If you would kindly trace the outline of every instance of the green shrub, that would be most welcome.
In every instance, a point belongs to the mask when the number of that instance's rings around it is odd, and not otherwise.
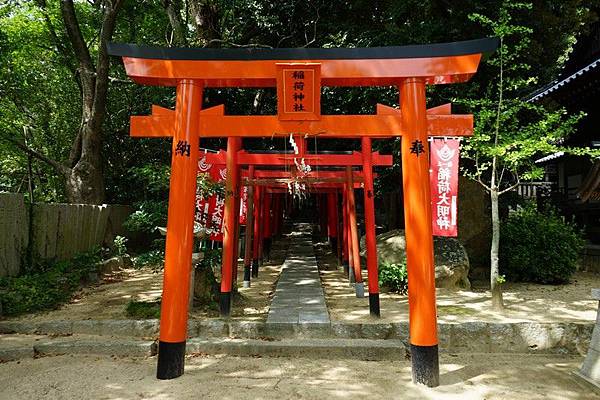
[[[501,228],[500,263],[501,272],[510,280],[517,281],[554,284],[567,283],[572,275],[576,270],[577,261],[584,245],[581,231],[572,223],[566,222],[552,208],[542,212],[537,211],[534,205],[529,205],[511,214]]]
[[[127,253],[127,249],[126,244],[128,240],[128,239],[122,236],[117,235],[113,240],[113,244],[115,251],[118,256],[122,256]]]
[[[132,300],[127,304],[126,311],[126,315],[133,318],[142,319],[151,319],[156,318],[157,320],[160,316],[160,300],[151,302],[139,301]]]
[[[163,269],[164,265],[164,251],[160,250],[152,250],[145,253],[140,254],[133,259],[134,267],[139,268],[149,266],[158,271]]]
[[[408,289],[408,279],[406,265],[406,261],[401,264],[391,264],[387,263],[379,266],[379,282],[380,286],[385,287],[391,291],[401,294],[406,294]]]
[[[32,271],[17,277],[6,277],[0,279],[0,301],[2,305],[3,315],[11,316],[36,311],[54,309],[71,299],[73,294],[81,285],[87,281],[89,273],[96,271],[96,265],[100,260],[99,249],[85,253],[66,261],[41,263],[35,266]]]

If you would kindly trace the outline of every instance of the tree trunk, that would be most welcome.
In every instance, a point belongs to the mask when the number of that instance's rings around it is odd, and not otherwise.
[[[492,225],[492,241],[490,255],[491,262],[490,277],[490,286],[492,297],[492,307],[496,310],[503,310],[504,306],[499,271],[499,253],[500,231],[499,204],[499,194],[497,188],[493,188],[490,192]]]
[[[67,197],[71,203],[101,204],[104,200],[105,191],[102,156],[102,125],[105,117],[107,96],[109,81],[108,75],[109,65],[109,58],[106,46],[111,39],[114,31],[117,15],[123,0],[103,1],[103,17],[98,42],[98,52],[95,66],[91,56],[90,51],[81,31],[72,0],[62,0],[61,5],[61,12],[65,28],[79,66],[79,76],[81,84],[82,106],[81,126],[71,150],[69,164],[70,169],[65,172]]]

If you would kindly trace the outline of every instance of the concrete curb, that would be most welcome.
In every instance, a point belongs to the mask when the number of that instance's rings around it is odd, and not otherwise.
[[[0,362],[4,362],[17,360],[25,358],[33,358],[35,354],[33,347],[17,347],[19,348],[0,349]]]
[[[406,345],[401,341],[396,340],[346,339],[289,339],[278,341],[269,341],[250,339],[218,339],[214,338],[206,339],[193,338],[187,341],[186,354],[203,353],[216,355],[223,354],[235,356],[296,357],[325,358],[332,359],[345,358],[365,360],[399,360],[407,357]]]
[[[593,323],[566,322],[554,323],[523,322],[507,323],[493,323],[472,321],[459,323],[439,323],[439,343],[441,349],[454,352],[501,353],[547,353],[586,354],[592,335]],[[338,322],[293,324],[281,323],[266,323],[262,321],[191,320],[188,325],[188,336],[194,338],[283,339],[380,339],[408,341],[408,322],[390,323],[355,324]],[[0,321],[0,333],[45,334],[65,335],[80,334],[135,338],[155,338],[158,333],[159,320],[77,320],[67,321],[32,322],[28,321]]]
[[[117,356],[121,356],[142,357],[156,355],[156,344],[153,342],[134,340],[128,340],[98,337],[99,338],[88,338],[84,339],[74,338],[51,340],[37,343],[32,347],[36,355],[51,355],[74,354],[91,354]]]

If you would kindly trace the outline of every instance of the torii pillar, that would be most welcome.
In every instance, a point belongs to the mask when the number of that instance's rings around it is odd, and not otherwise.
[[[378,264],[376,240],[375,223],[374,194],[372,166],[371,143],[371,138],[362,137],[363,164],[364,184],[365,240],[367,259],[368,282],[370,315],[376,317],[380,317],[379,285],[378,284]]]
[[[249,184],[248,189],[247,200],[245,241],[244,268],[244,279],[243,286],[246,288],[251,286],[251,268],[253,256],[253,241],[256,239],[253,237],[254,225],[254,186]],[[252,180],[254,173],[254,166],[249,166],[248,177]]]
[[[429,160],[427,136],[427,118],[425,94],[425,82],[418,78],[407,78],[400,85],[400,102],[402,122],[406,129],[401,141],[402,168],[405,220],[406,251],[408,275],[409,329],[413,381],[433,387],[439,385],[438,345],[436,306],[435,278],[429,180]]]
[[[197,166],[199,154],[199,113],[201,108],[203,91],[201,83],[183,79],[177,86],[176,95],[175,124],[173,133],[171,171],[163,285],[163,294],[161,303],[160,332],[158,350],[157,379],[171,379],[182,375],[184,371],[184,360],[186,343],[190,281],[190,267],[194,238],[193,234],[197,175]]]

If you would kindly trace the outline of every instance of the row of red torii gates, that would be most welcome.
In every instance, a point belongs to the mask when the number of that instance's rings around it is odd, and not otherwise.
[[[378,282],[371,274],[376,271],[372,176],[373,156],[370,139],[402,136],[401,155],[402,159],[406,247],[409,285],[409,331],[413,381],[436,387],[439,381],[437,323],[429,178],[429,161],[428,136],[464,136],[472,134],[472,115],[452,115],[448,106],[426,111],[426,85],[465,82],[476,72],[482,55],[494,51],[499,43],[496,39],[480,39],[462,42],[413,46],[349,49],[204,49],[158,48],[121,44],[109,44],[108,52],[122,57],[128,76],[138,83],[176,87],[176,110],[155,107],[151,116],[131,117],[132,136],[172,137],[172,158],[157,373],[158,379],[171,379],[183,374],[187,330],[190,265],[192,252],[199,139],[206,137],[227,137],[226,213],[223,242],[222,309],[227,315],[236,260],[237,214],[239,207],[240,165],[257,166],[266,164],[246,162],[245,158],[270,156],[241,152],[241,138],[284,136],[353,139],[361,138],[363,149],[355,164],[345,164],[345,180],[335,177],[311,186],[345,183],[345,208],[348,255],[352,262],[353,275],[359,284],[360,269],[354,205],[353,165],[363,166],[369,282]],[[398,88],[400,109],[379,105],[375,115],[321,115],[320,99],[322,86],[394,86]],[[204,89],[210,87],[277,87],[277,115],[226,115],[223,105],[201,110]],[[260,179],[251,176],[248,181],[261,187]],[[309,165],[318,165],[321,155],[316,155]],[[278,186],[272,181],[265,186]]]
[[[214,165],[227,165],[226,191],[235,202],[232,207],[225,203],[225,220],[220,308],[222,316],[229,316],[231,307],[231,294],[236,276],[239,226],[239,219],[232,218],[240,209],[241,186],[249,186],[244,259],[244,286],[250,286],[251,276],[257,277],[264,246],[269,246],[273,233],[278,233],[283,217],[282,199],[288,195],[290,182],[305,183],[307,192],[323,195],[323,201],[318,203],[322,231],[327,232],[329,239],[337,253],[351,282],[355,283],[356,297],[363,297],[364,293],[359,254],[359,248],[354,189],[364,187],[365,223],[367,237],[369,297],[370,313],[376,317],[380,316],[375,227],[373,177],[373,166],[393,166],[392,155],[381,155],[377,152],[372,152],[370,138],[362,138],[362,151],[349,154],[310,154],[306,152],[306,139],[297,137],[298,150],[295,154],[277,153],[249,153],[239,149],[240,138],[228,138],[227,152],[205,153],[201,162]],[[319,167],[340,168],[344,170],[319,170],[303,173],[296,168],[297,160]],[[283,166],[285,170],[258,169],[258,167]],[[338,241],[338,231],[342,232],[343,240]],[[354,171],[352,167],[362,167],[362,172]],[[137,126],[132,133],[138,135]],[[240,169],[246,166],[245,170],[240,175]],[[139,136],[145,131],[140,128]],[[342,219],[338,218],[340,208]]]

